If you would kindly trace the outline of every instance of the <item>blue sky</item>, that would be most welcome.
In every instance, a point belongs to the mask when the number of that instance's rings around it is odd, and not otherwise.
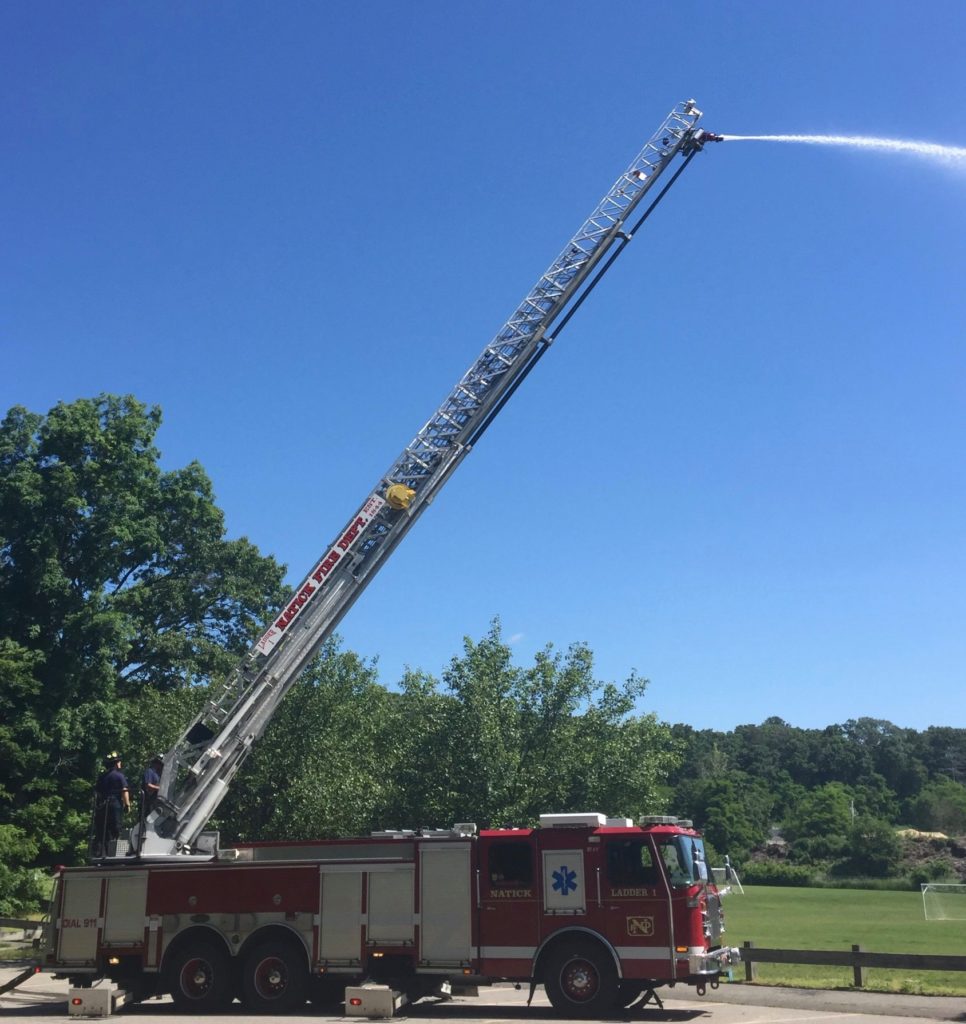
[[[0,215],[5,243],[0,254],[0,406],[36,409],[104,391],[131,393],[165,411],[159,442],[167,468],[198,459],[210,473],[229,528],[285,562],[296,584],[677,101],[694,96],[714,132],[867,134],[966,145],[966,79],[961,70],[966,8],[961,2],[650,3],[76,3],[35,0],[0,7]],[[668,721],[725,729],[774,715],[808,728],[871,715],[903,726],[966,725],[966,441],[964,435],[966,175],[909,157],[751,142],[711,147],[699,156],[340,628],[346,645],[379,662],[381,681],[393,685],[407,664],[435,674],[497,615],[523,663],[545,644],[589,643],[602,679],[620,680],[633,669],[652,681],[643,707]]]

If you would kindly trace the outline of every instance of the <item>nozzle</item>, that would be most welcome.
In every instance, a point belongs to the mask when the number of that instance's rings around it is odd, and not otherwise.
[[[697,129],[690,134],[681,150],[684,155],[690,155],[702,150],[706,142],[719,142],[724,140],[724,136],[709,132],[703,129]]]

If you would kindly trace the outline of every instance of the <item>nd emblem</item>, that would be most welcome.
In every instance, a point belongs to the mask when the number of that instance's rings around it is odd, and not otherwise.
[[[626,918],[627,926],[627,932],[628,936],[645,937],[654,935],[654,917],[650,916],[644,917],[634,916],[630,916]]]

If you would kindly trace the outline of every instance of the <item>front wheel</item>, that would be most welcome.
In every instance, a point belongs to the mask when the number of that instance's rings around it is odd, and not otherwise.
[[[226,951],[213,942],[198,940],[187,945],[175,954],[164,970],[165,986],[171,994],[178,1012],[202,1014],[222,1012],[233,1002],[231,960]]]
[[[245,958],[242,976],[242,1000],[246,1009],[255,1013],[284,1013],[304,1005],[309,993],[309,976],[304,953],[296,949],[293,943],[281,941],[268,941],[255,947]]]
[[[618,997],[619,985],[613,958],[599,945],[584,940],[566,943],[551,951],[544,974],[544,982],[548,997],[555,1010],[567,1016],[576,1017],[597,1016],[613,1010]]]

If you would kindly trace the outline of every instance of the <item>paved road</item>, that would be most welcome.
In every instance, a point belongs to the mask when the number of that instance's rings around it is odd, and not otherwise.
[[[663,991],[664,1010],[651,1006],[612,1018],[614,1024],[639,1021],[646,1024],[857,1024],[862,1015],[876,1015],[877,1019],[867,1024],[921,1024],[922,1020],[966,1022],[966,999],[734,985],[725,985],[702,998],[686,987]],[[527,992],[507,985],[481,989],[479,998],[454,1000],[446,1003],[425,1002],[406,1008],[397,1019],[418,1024],[502,1024],[506,1022],[541,1024],[562,1024],[539,988],[529,1009],[526,1005]],[[40,1024],[45,1021],[63,1022],[67,1017],[67,984],[38,974],[16,990],[0,997],[0,1024]],[[120,1015],[133,1024],[171,1024],[188,1020],[175,1014],[171,1000],[161,999],[122,1009]],[[265,1024],[297,1024],[304,1021],[345,1024],[346,1018],[319,1015],[306,1006],[306,1012],[282,1017],[263,1016],[256,1019]],[[249,1018],[238,1005],[233,1013],[203,1018],[209,1024],[236,1024]],[[13,970],[0,969],[0,984],[14,976]]]

